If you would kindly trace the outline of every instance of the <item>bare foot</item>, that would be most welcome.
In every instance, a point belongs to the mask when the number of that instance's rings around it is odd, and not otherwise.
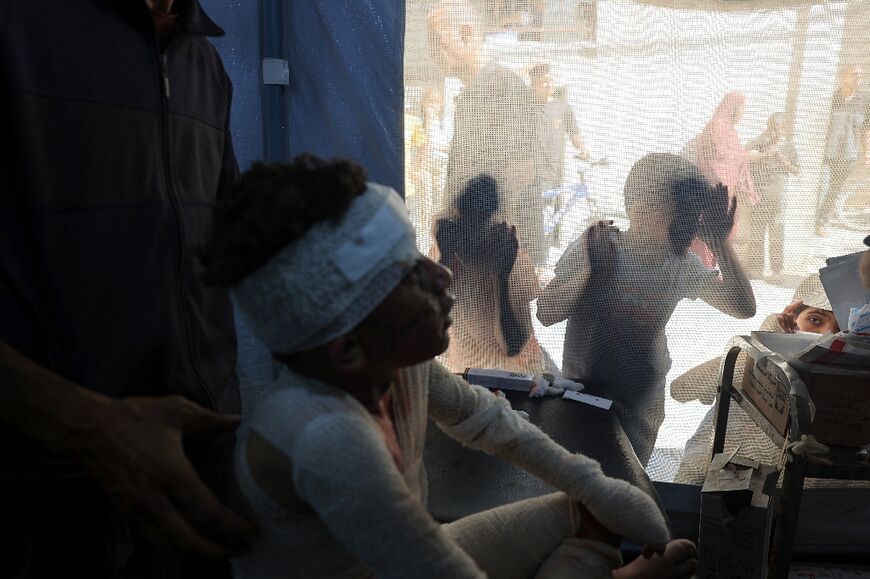
[[[693,542],[683,539],[678,539],[668,542],[662,555],[656,554],[649,558],[640,555],[633,562],[613,571],[613,579],[687,579],[693,576],[697,570],[697,550]]]

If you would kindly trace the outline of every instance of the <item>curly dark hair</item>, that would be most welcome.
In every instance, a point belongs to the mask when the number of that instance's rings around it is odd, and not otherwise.
[[[220,198],[216,206],[210,241],[200,249],[199,254],[205,270],[203,278],[204,283],[232,286],[261,266],[284,247],[302,237],[313,225],[327,220],[336,222],[345,214],[353,199],[366,190],[366,171],[353,161],[338,159],[326,161],[310,154],[302,154],[289,163],[256,163],[245,173],[228,193]]]

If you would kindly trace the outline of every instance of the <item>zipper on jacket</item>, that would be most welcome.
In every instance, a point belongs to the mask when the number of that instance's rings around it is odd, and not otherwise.
[[[161,50],[159,38],[155,38],[156,47],[161,79],[161,105],[160,109],[161,141],[165,185],[171,208],[175,216],[179,239],[179,265],[177,274],[176,297],[176,306],[183,329],[183,336],[186,342],[186,348],[190,366],[193,371],[198,389],[211,410],[216,409],[216,403],[198,366],[193,346],[192,332],[190,327],[188,310],[184,300],[185,294],[186,266],[189,256],[186,231],[181,202],[174,188],[170,131],[170,115],[169,111],[170,87],[168,59],[168,45]]]
[[[167,54],[165,50],[160,54],[160,67],[162,79],[163,93],[164,97],[168,100],[171,96],[170,87],[169,72]]]

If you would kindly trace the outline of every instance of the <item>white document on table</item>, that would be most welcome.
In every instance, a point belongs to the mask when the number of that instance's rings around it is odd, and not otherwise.
[[[567,390],[563,395],[563,399],[566,399],[584,403],[606,410],[610,409],[614,401],[608,399],[583,393],[570,390]]]
[[[845,331],[848,327],[849,312],[853,308],[860,308],[870,301],[870,292],[864,286],[858,274],[860,260],[864,252],[858,252],[851,254],[827,259],[828,266],[819,270],[820,279],[833,310],[834,314],[841,329]]]

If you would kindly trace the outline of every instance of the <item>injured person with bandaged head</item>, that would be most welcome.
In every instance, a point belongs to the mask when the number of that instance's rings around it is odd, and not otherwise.
[[[448,372],[433,359],[447,347],[452,301],[450,271],[419,253],[402,199],[390,188],[367,182],[363,169],[348,161],[326,161],[304,155],[290,164],[255,164],[217,206],[212,242],[201,252],[208,280],[230,287],[240,314],[272,352],[279,368],[274,382],[259,394],[240,431],[235,464],[240,501],[261,531],[250,552],[233,560],[235,577],[264,579],[269,577],[424,578],[689,577],[695,570],[695,547],[686,540],[671,540],[662,512],[650,496],[628,483],[605,476],[596,460],[567,451],[511,409],[507,401]],[[539,476],[561,492],[496,508],[441,526],[425,511],[426,481],[422,458],[427,419],[467,446],[499,456]],[[648,545],[645,555],[621,568],[620,535]]]

